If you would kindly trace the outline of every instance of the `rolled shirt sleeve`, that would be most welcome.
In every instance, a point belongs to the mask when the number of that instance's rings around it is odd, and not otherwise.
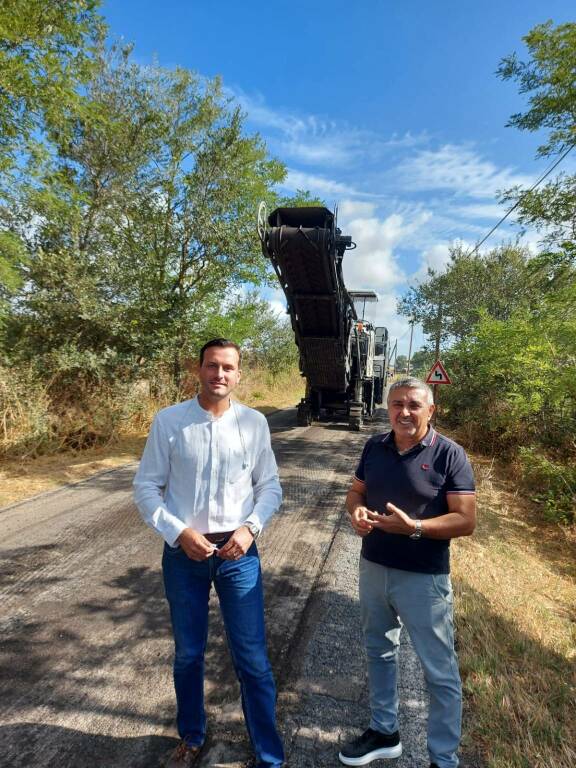
[[[268,425],[263,416],[260,428],[260,440],[262,447],[256,459],[252,473],[252,480],[254,499],[254,507],[246,522],[254,522],[261,531],[271,517],[280,507],[282,500],[282,493],[275,456],[272,450],[270,433]]]
[[[164,431],[160,418],[158,414],[153,421],[137,473],[134,480],[134,500],[145,523],[157,531],[170,546],[174,546],[177,539],[187,526],[178,516],[170,512],[164,501],[164,492],[168,481],[170,469],[170,438]]]

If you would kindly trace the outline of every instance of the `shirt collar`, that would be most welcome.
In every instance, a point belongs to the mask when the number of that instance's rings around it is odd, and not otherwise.
[[[428,430],[426,434],[420,442],[420,444],[427,447],[431,446],[435,443],[437,434],[432,426],[433,425],[429,425]]]
[[[234,414],[234,407],[231,400],[230,403],[230,407],[219,417],[214,416],[212,413],[204,409],[200,404],[197,396],[191,400],[192,407],[195,412],[197,417],[202,421],[212,422],[230,418],[230,416]]]
[[[435,443],[437,435],[433,427],[429,424],[428,430],[424,437],[409,450],[411,450],[418,446],[430,447]],[[392,429],[390,432],[386,433],[382,436],[382,443],[397,450],[394,440],[394,432]]]

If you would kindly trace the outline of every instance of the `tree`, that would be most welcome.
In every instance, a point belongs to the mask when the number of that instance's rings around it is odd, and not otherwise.
[[[14,310],[9,335],[12,348],[29,357],[72,343],[79,349],[150,359],[171,359],[177,377],[180,363],[233,288],[247,282],[258,283],[266,279],[268,266],[261,253],[255,229],[256,204],[263,198],[274,199],[272,187],[284,177],[284,166],[269,157],[261,138],[244,134],[242,113],[223,96],[219,80],[205,81],[189,71],[139,67],[131,61],[129,49],[114,48],[111,53],[99,51],[96,71],[76,112],[72,133],[56,135],[57,155],[37,154],[30,163],[32,182],[22,186],[22,198],[13,210],[9,227],[26,241],[30,258],[25,287]]]
[[[504,58],[500,64],[498,74],[503,80],[515,80],[519,86],[519,92],[529,94],[529,109],[525,112],[512,115],[508,124],[522,130],[534,131],[550,129],[546,142],[539,147],[538,153],[543,156],[557,155],[576,140],[576,133],[574,105],[576,101],[576,23],[572,22],[553,27],[552,20],[533,28],[524,38],[530,57],[528,61],[520,61],[516,53]]]
[[[407,368],[408,363],[408,359],[406,355],[397,355],[396,360],[396,365],[395,367],[397,372],[404,372]]]
[[[546,141],[537,149],[540,156],[555,156],[569,150],[576,141],[576,23],[567,23],[554,27],[550,21],[533,28],[524,39],[528,49],[529,59],[522,62],[515,53],[501,61],[498,73],[504,80],[513,80],[518,83],[520,92],[528,95],[529,108],[523,113],[514,114],[507,124],[523,130],[534,131],[547,130]],[[557,265],[562,269],[562,265],[575,259],[574,237],[576,226],[576,176],[564,174],[540,188],[529,192],[517,187],[506,191],[503,196],[504,201],[518,203],[518,218],[521,223],[535,228],[543,233],[543,241],[548,253],[547,265],[549,269]]]
[[[473,425],[474,439],[477,445],[494,450],[515,448],[519,445],[538,444],[562,449],[565,457],[573,448],[573,427],[576,416],[576,354],[574,346],[576,335],[576,284],[574,280],[561,291],[548,294],[543,300],[542,312],[529,314],[518,310],[506,321],[495,319],[484,313],[469,335],[451,348],[446,358],[457,384],[446,393],[446,404],[452,407],[452,422]]]
[[[287,316],[278,314],[265,299],[261,298],[254,289],[246,295],[238,295],[228,302],[223,313],[211,318],[205,330],[205,340],[219,336],[233,339],[243,347],[250,363],[256,363],[266,369],[273,378],[286,371],[297,367],[299,354],[290,322]]]
[[[494,319],[507,320],[516,308],[534,301],[535,277],[528,267],[528,253],[518,246],[503,246],[490,251],[487,255],[471,254],[460,247],[451,248],[449,261],[444,272],[439,273],[429,269],[428,279],[416,287],[411,287],[398,303],[398,312],[422,324],[424,332],[434,339],[439,335],[441,344],[445,346],[468,335],[484,310]]]
[[[13,190],[19,179],[19,172],[30,152],[37,151],[51,132],[64,130],[69,123],[70,114],[81,99],[78,86],[87,80],[90,72],[92,46],[105,29],[102,20],[97,14],[98,0],[5,0],[0,7],[0,327],[4,324],[8,310],[8,300],[21,283],[21,269],[26,262],[26,250],[22,239],[13,231],[1,231],[14,201]]]
[[[0,7],[0,172],[5,171],[15,164],[27,141],[46,130],[61,129],[66,123],[69,111],[79,100],[78,84],[87,81],[90,70],[90,50],[96,39],[103,34],[104,26],[96,11],[100,3],[96,0],[4,0]]]
[[[411,360],[411,373],[415,376],[422,378],[428,373],[435,361],[433,351],[422,348],[414,353]]]

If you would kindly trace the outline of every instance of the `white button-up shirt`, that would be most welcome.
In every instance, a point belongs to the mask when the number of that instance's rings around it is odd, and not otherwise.
[[[234,530],[247,522],[253,522],[261,529],[280,505],[282,497],[276,462],[271,446],[269,428],[265,417],[253,409],[233,401],[223,415],[217,418],[200,406],[195,398],[161,410],[155,417],[134,482],[134,500],[145,522],[159,532],[170,546],[174,546],[177,538],[187,526],[202,534]]]

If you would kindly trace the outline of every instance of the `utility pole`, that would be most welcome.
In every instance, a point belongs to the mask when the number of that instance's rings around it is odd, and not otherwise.
[[[393,355],[395,355],[395,352],[397,348],[397,340],[396,338],[394,345],[394,346],[389,349],[388,356],[386,362],[386,374],[388,377],[388,371],[389,371]],[[394,369],[393,374],[394,376],[395,370],[395,369]]]
[[[438,304],[438,311],[436,323],[435,352],[435,362],[439,361],[440,355],[441,331],[442,323],[442,303],[441,298],[439,295]],[[433,422],[435,425],[438,412],[438,384],[433,384],[433,395],[436,408],[433,417]]]
[[[413,338],[414,318],[410,322],[410,334],[409,349],[407,367],[407,376],[410,376],[411,362],[412,344]]]

